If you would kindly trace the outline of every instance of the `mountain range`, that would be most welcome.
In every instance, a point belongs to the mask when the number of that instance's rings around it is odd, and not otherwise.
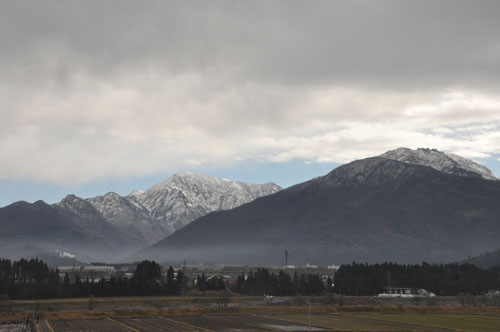
[[[71,254],[53,257],[55,252],[75,253],[80,261],[105,261],[149,259],[176,262],[186,259],[192,262],[247,264],[284,264],[283,253],[287,249],[291,264],[340,264],[354,261],[367,262],[393,261],[406,263],[459,261],[483,252],[495,252],[499,249],[500,217],[500,182],[489,169],[469,159],[431,149],[415,149],[399,148],[375,157],[357,160],[337,168],[327,174],[282,190],[274,183],[254,184],[231,181],[211,176],[189,173],[174,176],[143,191],[136,190],[124,197],[112,192],[101,196],[84,199],[71,194],[56,204],[17,202],[0,209],[0,248],[3,257],[18,257],[20,253],[51,256],[55,261],[68,260]]]
[[[17,248],[27,245],[40,249],[40,253],[59,251],[66,251],[76,254],[79,259],[89,261],[115,260],[154,243],[199,217],[213,211],[232,208],[261,196],[278,192],[281,188],[273,183],[255,184],[237,182],[206,175],[188,173],[181,175],[175,175],[143,192],[137,190],[124,197],[112,192],[102,196],[85,199],[70,194],[60,202],[50,206],[41,200],[31,204],[26,202],[17,202],[0,209],[0,248],[4,257],[16,256]]]
[[[38,201],[32,204],[25,202],[17,202],[6,207],[0,209],[0,240],[3,257],[9,257],[16,253],[11,249],[25,245],[29,245],[53,252],[57,250],[79,252],[86,258],[101,255],[106,259],[110,259],[112,253],[125,247],[133,250],[141,247],[139,243],[103,219],[90,204],[73,196],[65,198],[61,203],[51,206],[42,201]],[[77,214],[68,206],[81,204],[87,208],[86,214]]]
[[[283,251],[288,250],[289,262],[297,264],[313,263],[326,265],[334,263],[395,261],[405,263],[457,261],[499,247],[500,225],[500,183],[489,170],[474,162],[458,156],[450,156],[436,150],[424,149],[413,150],[401,148],[379,156],[355,161],[337,168],[326,175],[288,188],[230,210],[211,213],[196,220],[149,248],[138,253],[134,258],[144,257],[174,261],[185,259],[192,261],[217,263],[284,264]]]

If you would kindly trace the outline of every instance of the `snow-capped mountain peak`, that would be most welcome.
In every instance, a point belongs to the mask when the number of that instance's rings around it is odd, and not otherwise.
[[[387,152],[379,156],[384,158],[391,159],[407,163],[420,165],[430,167],[442,172],[459,176],[476,177],[491,180],[499,180],[489,169],[482,165],[469,159],[453,154],[447,154],[436,149],[420,148],[414,150],[407,148],[398,148],[398,149]]]
[[[151,212],[151,216],[160,223],[165,230],[165,235],[167,235],[189,223],[189,222],[210,212],[230,209],[251,201],[259,197],[269,195],[282,189],[273,183],[263,184],[255,184],[231,181],[213,176],[188,172],[181,175],[176,174],[164,181],[155,185],[140,195],[134,197],[137,201]]]
[[[210,212],[214,211],[234,208],[262,196],[268,195],[280,191],[280,187],[272,183],[262,184],[255,184],[231,181],[212,176],[188,172],[180,175],[174,175],[144,191],[134,190],[129,195],[124,197],[112,192],[85,200],[81,200],[80,204],[86,203],[113,225],[142,239],[148,244],[152,244],[194,220]],[[73,197],[69,197],[65,200],[74,201]]]

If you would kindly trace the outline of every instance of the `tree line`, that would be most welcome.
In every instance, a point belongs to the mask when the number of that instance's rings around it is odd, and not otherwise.
[[[53,297],[61,287],[59,280],[59,276],[58,271],[50,270],[45,262],[37,259],[26,260],[24,259],[12,262],[7,259],[0,259],[0,294],[7,295],[12,299],[23,299],[46,298]]]
[[[500,289],[500,266],[489,269],[484,269],[471,264],[430,264],[425,262],[421,264],[409,265],[392,263],[374,264],[364,264],[354,263],[346,265],[342,265],[335,275],[334,280],[334,293],[346,295],[367,295],[371,296],[379,294],[388,286],[397,287],[422,288],[442,296],[453,296],[463,294],[479,295],[493,289]]]
[[[300,275],[283,271],[276,274],[265,268],[259,268],[256,272],[244,273],[238,276],[235,283],[231,287],[231,291],[244,295],[260,296],[264,295],[283,296],[306,295],[317,295],[327,292],[355,296],[374,296],[384,291],[387,286],[397,287],[422,288],[442,296],[452,296],[464,294],[479,295],[493,289],[500,289],[500,266],[489,269],[483,269],[471,264],[430,264],[426,263],[410,265],[392,263],[374,264],[365,264],[353,263],[341,266],[336,273],[333,282],[329,277],[324,284],[320,275],[316,274]],[[137,264],[135,271],[131,279],[113,276],[108,279],[102,278],[98,280],[83,278],[76,274],[71,278],[67,273],[61,278],[58,270],[51,270],[43,260],[36,259],[13,261],[0,258],[0,297],[15,299],[31,299],[98,296],[99,297],[125,296],[178,295],[186,293],[188,280],[181,269],[175,272],[171,265],[167,270],[166,274],[162,274],[161,266],[153,261],[146,260]],[[227,287],[222,276],[207,277],[203,274],[197,277],[195,287],[201,291],[212,290],[220,291]]]
[[[282,296],[305,295],[318,295],[324,292],[325,290],[330,291],[332,290],[330,286],[332,283],[330,279],[326,282],[326,289],[320,275],[316,274],[310,274],[306,275],[302,274],[300,276],[295,272],[292,277],[289,273],[282,270],[277,274],[271,273],[268,269],[260,268],[255,272],[251,272],[247,275],[243,274],[237,277],[236,283],[234,287],[234,291],[243,295],[251,295],[258,296],[263,295]]]
[[[125,278],[112,276],[109,280],[102,278],[97,281],[86,278],[81,278],[75,273],[74,282],[70,282],[70,276],[66,273],[61,281],[58,270],[52,270],[42,261],[37,259],[23,260],[12,262],[7,259],[0,259],[0,294],[6,295],[11,299],[30,299],[96,296],[100,297],[121,296],[171,295],[178,295],[182,293],[188,280],[180,269],[176,274],[171,265],[168,269],[165,278],[162,274],[161,267],[157,262],[147,260],[139,263],[136,267],[133,277],[129,279]]]

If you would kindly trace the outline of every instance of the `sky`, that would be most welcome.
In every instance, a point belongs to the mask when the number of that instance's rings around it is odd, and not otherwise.
[[[234,180],[263,183],[272,181],[284,187],[325,174],[342,163],[379,154],[400,147],[427,147],[458,154],[484,164],[500,177],[500,2],[479,0],[387,1],[237,1],[138,1],[0,0],[0,207],[18,200],[56,202],[71,192],[85,198],[114,191],[124,195],[135,189],[144,189],[176,173],[193,172],[215,175]]]

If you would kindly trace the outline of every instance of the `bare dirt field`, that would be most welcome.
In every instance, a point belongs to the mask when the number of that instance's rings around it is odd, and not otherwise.
[[[12,324],[4,324],[0,325],[0,332],[22,332],[27,331],[24,329],[25,325],[23,324],[19,324],[16,323]]]
[[[167,317],[114,319],[72,320],[49,320],[42,322],[40,330],[57,332],[82,331],[90,332],[117,331],[119,332],[126,331],[154,332],[158,331],[187,332],[202,331],[209,332],[216,331],[237,332],[286,331],[308,331],[309,327],[305,324],[277,319],[255,316],[252,317],[235,315],[228,317],[223,316],[193,315],[188,316],[171,316]],[[311,327],[311,331],[328,331],[325,328]]]
[[[145,332],[162,331],[179,332],[183,331],[190,332],[199,331],[212,332],[311,331],[442,331],[500,331],[500,308],[484,306],[442,306],[382,305],[324,305],[321,299],[315,299],[308,315],[307,299],[294,299],[283,306],[283,301],[273,302],[265,302],[258,298],[229,299],[211,298],[116,298],[112,299],[92,299],[91,303],[86,299],[49,300],[18,302],[7,311],[0,310],[0,332],[21,332],[27,317],[33,314],[33,307],[37,318],[36,332],[81,332],[126,331]]]
[[[130,327],[136,330],[143,332],[166,331],[172,332],[189,331],[187,332],[197,331],[196,328],[187,326],[180,324],[174,322],[162,317],[162,318],[156,317],[158,318],[139,318],[121,319],[117,321]]]
[[[409,313],[388,314],[331,313],[333,314],[315,314],[311,316],[311,327],[309,327],[307,315],[258,315],[232,314],[142,317],[116,319],[112,318],[92,319],[59,319],[42,321],[38,326],[38,331],[63,332],[97,332],[112,331],[123,332],[127,331],[144,332],[164,331],[177,332],[185,331],[190,332],[198,331],[211,332],[251,332],[274,331],[322,331],[326,332],[339,331],[412,331],[432,332],[459,331],[500,331],[500,315],[486,315],[474,314],[462,315],[443,313],[434,315]]]

